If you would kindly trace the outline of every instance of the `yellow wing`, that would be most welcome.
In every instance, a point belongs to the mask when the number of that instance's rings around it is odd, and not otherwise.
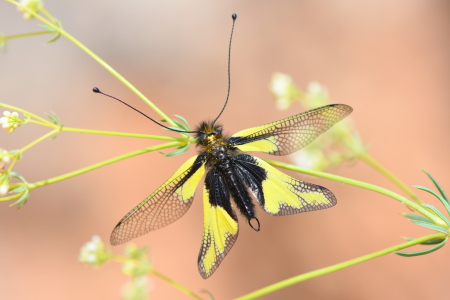
[[[225,184],[224,178],[213,168],[206,176],[203,196],[204,206],[204,230],[201,248],[198,259],[198,267],[201,276],[205,279],[211,276],[231,249],[238,237],[238,224],[237,217],[231,204],[229,192]]]
[[[307,145],[337,122],[341,120],[352,112],[353,109],[350,106],[342,104],[332,104],[301,113],[285,119],[268,124],[243,130],[235,134],[230,138],[229,143],[242,151],[259,151],[275,155],[286,155],[294,152]]]
[[[336,198],[333,193],[324,187],[299,180],[289,176],[273,167],[259,158],[246,154],[242,154],[236,157],[241,174],[245,174],[245,181],[250,190],[262,208],[268,213],[275,216],[280,216],[324,209],[334,206],[337,202]]]
[[[149,196],[126,215],[122,219],[116,226],[111,235],[110,241],[112,245],[119,245],[139,236],[167,225],[175,221],[185,214],[192,202],[195,191],[205,171],[204,160],[204,155],[192,157],[179,168],[172,177],[168,180],[152,194]]]

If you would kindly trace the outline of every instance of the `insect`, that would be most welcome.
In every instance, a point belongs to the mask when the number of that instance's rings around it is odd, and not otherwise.
[[[281,216],[324,209],[334,206],[337,201],[332,192],[323,187],[296,179],[276,169],[258,157],[245,153],[249,151],[257,151],[279,156],[293,153],[311,142],[322,133],[352,112],[352,108],[344,104],[334,104],[321,107],[268,124],[243,130],[229,137],[223,134],[223,127],[216,123],[228,102],[228,96],[224,106],[218,117],[213,122],[202,122],[194,132],[200,149],[199,154],[189,159],[160,187],[123,217],[111,233],[111,245],[118,245],[174,222],[187,212],[193,201],[195,190],[206,173],[203,191],[204,219],[203,236],[198,261],[198,269],[201,276],[206,279],[213,274],[237,240],[239,230],[236,209],[245,217],[249,225],[256,231],[260,231],[260,224],[255,212],[255,200],[264,211],[273,216]]]

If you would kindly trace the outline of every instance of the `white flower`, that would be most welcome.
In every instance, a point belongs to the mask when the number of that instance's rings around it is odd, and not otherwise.
[[[313,95],[322,93],[325,90],[323,86],[319,83],[315,81],[313,81],[309,83],[307,89],[308,93]]]
[[[308,149],[303,149],[303,151],[300,151],[292,156],[293,163],[303,168],[305,168],[315,170],[324,170],[328,167],[327,166],[326,158],[321,150],[314,149],[318,151],[308,151]]]
[[[23,120],[19,119],[19,116],[17,112],[13,112],[5,111],[3,113],[3,117],[0,118],[0,125],[9,133],[11,133],[18,127],[23,123]]]
[[[122,297],[127,300],[136,299],[147,299],[149,298],[150,290],[152,290],[153,286],[151,281],[149,280],[147,276],[141,276],[133,278],[133,280],[125,285],[122,290]]]
[[[272,79],[270,85],[270,89],[273,94],[277,97],[289,97],[290,91],[290,89],[293,84],[293,79],[288,75],[280,73],[275,73],[272,77]]]
[[[0,186],[0,195],[6,195],[9,190],[9,185],[7,181],[3,182]]]
[[[39,0],[19,0],[20,4],[30,10],[36,13],[39,13],[43,8],[43,2]],[[23,12],[23,18],[27,20],[31,20],[33,17],[33,15],[26,10],[20,7],[18,7],[18,11],[21,12]]]
[[[79,260],[82,262],[92,266],[99,266],[107,262],[110,257],[110,253],[105,250],[105,246],[99,236],[96,235],[92,237],[91,241],[88,242],[81,248],[79,256]]]
[[[4,150],[0,148],[0,162],[1,162],[5,164],[9,163],[10,161],[9,154],[7,150]]]
[[[285,97],[281,97],[276,100],[276,105],[277,109],[282,110],[286,110],[290,107],[292,102],[289,98]]]

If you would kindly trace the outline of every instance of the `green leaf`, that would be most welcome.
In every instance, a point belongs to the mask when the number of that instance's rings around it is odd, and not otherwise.
[[[438,244],[445,240],[446,239],[436,239],[432,240],[426,241],[422,243],[419,244],[424,245],[431,245]],[[415,238],[403,237],[404,239],[408,241],[412,241],[416,239]]]
[[[200,292],[205,294],[209,296],[209,300],[215,300],[214,295],[213,297],[212,293],[205,289],[201,289],[203,290],[200,290]]]
[[[448,213],[450,214],[450,203],[444,199],[441,195],[438,194],[434,191],[426,187],[415,185],[414,187],[418,188],[419,189],[427,192],[433,195],[437,198],[438,198],[440,202],[444,205]]]
[[[9,174],[14,177],[25,183],[28,183],[23,176],[16,172],[12,172]]]
[[[424,250],[413,252],[409,252],[395,251],[394,253],[400,256],[410,257],[428,254],[433,252],[443,247],[446,243],[448,239],[447,237],[445,240],[444,240],[439,244],[435,246]]]
[[[10,205],[10,207],[16,205],[18,205],[17,209],[18,208],[19,209],[21,208],[28,202],[30,193],[29,190],[26,190],[23,194],[17,201]]]
[[[438,182],[431,174],[424,170],[422,170],[433,182],[437,188],[444,199],[450,204],[450,200],[446,194],[444,190],[440,185]]]
[[[185,118],[181,116],[177,115],[175,115],[176,117],[183,121],[186,125],[188,130],[186,131],[190,131],[190,127],[189,124]]]
[[[439,225],[433,224],[426,222],[415,220],[411,220],[414,224],[427,228],[437,231],[441,232],[448,235],[449,233],[449,229],[445,227]]]
[[[11,192],[15,193],[19,193],[25,190],[26,190],[26,186],[25,185],[21,185],[23,186],[20,186],[12,190]]]
[[[167,127],[176,131],[181,130],[179,129],[186,131],[191,131],[190,128],[189,124],[185,118],[181,116],[177,115],[174,115],[178,118],[183,121],[183,123],[175,119],[170,119],[178,126],[176,127]],[[168,122],[164,119],[159,122]],[[190,135],[186,133],[182,133],[185,134],[187,136],[189,136]],[[167,130],[169,129],[165,128],[163,128]]]
[[[422,206],[424,206],[430,209],[443,220],[446,224],[450,226],[450,220],[438,209],[434,206],[430,204],[422,204]]]
[[[181,130],[189,131],[185,124],[174,119],[171,120],[177,125],[178,129],[183,129]]]
[[[167,157],[171,157],[183,154],[184,153],[190,148],[190,144],[188,143],[187,145],[178,150],[176,150],[172,152],[167,153],[159,152],[163,155]]]
[[[40,26],[49,31],[55,32],[56,33],[55,36],[48,41],[47,42],[47,43],[51,43],[59,39],[61,35],[62,24],[60,21],[56,21],[56,28],[55,26],[51,26],[44,24],[40,24],[42,25]]]
[[[403,213],[402,215],[407,218],[413,220],[417,220],[434,224],[432,221],[427,218],[423,216],[411,213]]]

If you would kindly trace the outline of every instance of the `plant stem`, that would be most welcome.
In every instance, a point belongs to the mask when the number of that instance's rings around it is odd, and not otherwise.
[[[165,281],[182,292],[190,296],[195,299],[202,300],[204,299],[202,298],[190,290],[186,287],[179,283],[166,276],[159,272],[154,269],[153,269],[149,272],[152,274],[161,279]]]
[[[383,175],[392,182],[404,192],[417,203],[422,204],[423,202],[414,192],[397,177],[387,169],[371,156],[367,153],[363,153],[358,156],[359,160],[360,159],[376,170]]]
[[[346,268],[368,260],[388,254],[406,248],[428,241],[436,239],[442,239],[446,237],[446,234],[436,232],[432,234],[385,249],[347,261],[327,267],[323,268],[296,276],[265,287],[261,289],[240,297],[233,299],[236,300],[250,300],[265,295],[300,282],[320,276]]]
[[[49,31],[42,31],[38,32],[26,33],[13,35],[5,36],[5,39],[6,41],[14,39],[23,38],[27,37],[43,35],[48,34],[52,34],[55,32]]]
[[[421,205],[387,189],[371,184],[356,180],[332,174],[308,169],[289,164],[267,159],[263,159],[268,163],[274,166],[314,176],[332,180],[363,188],[377,192],[383,194],[401,202],[415,210],[418,211],[431,220],[436,224],[447,228],[449,226],[431,211]]]
[[[90,56],[115,77],[138,96],[142,100],[146,103],[158,114],[172,126],[177,127],[175,123],[162,111],[126,79],[97,55],[74,37],[67,32],[62,28],[57,26],[57,25],[52,17],[49,17],[53,22],[50,21],[38,14],[17,2],[13,0],[5,0],[21,8],[29,13],[47,25],[53,28],[63,36],[65,37],[85,52]],[[46,15],[50,14],[46,11],[44,11]]]
[[[79,175],[110,164],[124,159],[149,152],[167,148],[172,147],[178,146],[182,143],[176,142],[171,142],[163,144],[154,146],[142,149],[112,158],[99,163],[94,164],[90,166],[77,170],[58,176],[48,179],[33,183],[28,183],[27,186],[29,190],[31,190],[39,187],[57,182]]]
[[[21,192],[21,193],[10,195],[12,196],[4,197],[0,198],[0,202],[4,201],[8,201],[13,200],[19,198],[23,195],[24,192]]]
[[[54,126],[49,125],[49,124],[38,121],[31,119],[27,122],[32,123],[43,126],[53,128],[55,128],[55,125],[51,124]]]
[[[58,132],[58,130],[54,129],[56,130],[53,130],[44,135],[32,142],[20,149],[20,153],[22,153],[31,147],[44,140],[50,137]]]
[[[140,134],[129,133],[115,132],[106,131],[94,130],[77,128],[63,127],[62,127],[61,131],[74,132],[82,133],[95,134],[105,135],[120,136],[132,137],[143,138],[160,140],[164,140],[181,142],[186,141],[186,138],[179,138],[163,136],[150,135]]]

